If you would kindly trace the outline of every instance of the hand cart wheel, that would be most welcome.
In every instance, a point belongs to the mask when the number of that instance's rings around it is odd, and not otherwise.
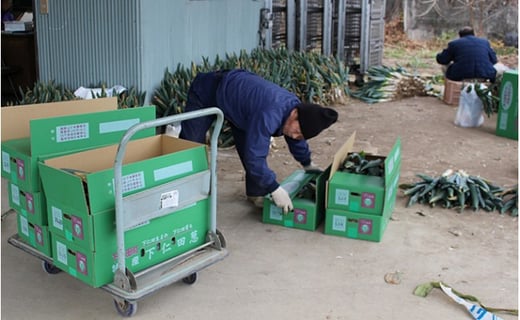
[[[192,273],[192,274],[182,279],[182,281],[186,284],[190,285],[195,283],[197,279],[197,273]]]
[[[137,302],[131,302],[126,300],[118,299],[114,299],[114,304],[117,311],[121,316],[126,317],[131,317],[136,314],[137,310]]]
[[[216,233],[218,237],[222,248],[226,248],[226,241],[223,234],[222,233],[219,229],[216,229]]]
[[[51,263],[47,261],[43,260],[42,261],[42,267],[46,273],[51,274],[56,274],[61,272],[62,270],[55,266]]]

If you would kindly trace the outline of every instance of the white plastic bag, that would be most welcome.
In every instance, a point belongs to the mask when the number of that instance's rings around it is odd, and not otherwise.
[[[459,104],[457,112],[454,123],[458,126],[463,127],[478,127],[482,125],[484,121],[483,110],[483,104],[479,97],[478,97],[474,87],[476,84],[467,84],[462,90],[460,95]]]
[[[96,95],[101,95],[104,89],[100,88],[86,88],[82,86],[81,85],[74,93],[75,96],[84,99],[91,99],[95,98]],[[105,91],[107,97],[111,97],[117,95],[115,94],[119,95],[122,92],[127,90],[126,88],[120,85],[117,85],[111,88],[106,88]],[[92,95],[94,94],[95,96]]]

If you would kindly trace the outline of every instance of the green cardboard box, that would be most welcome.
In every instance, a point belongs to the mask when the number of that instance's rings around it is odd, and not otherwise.
[[[369,160],[380,158],[384,161],[384,177],[362,175],[340,171],[340,168],[347,157],[352,151],[355,139],[355,132],[345,143],[335,155],[334,160],[327,185],[327,208],[377,215],[382,215],[386,207],[394,205],[386,201],[386,195],[392,182],[399,177],[400,171],[401,154],[400,149],[400,139],[398,138],[387,156],[371,155],[367,153],[366,158]]]
[[[388,221],[386,217],[360,213],[328,208],[326,211],[324,234],[362,240],[366,240],[376,242],[380,242],[387,225]]]
[[[117,144],[40,161],[40,171],[48,209],[49,228],[51,232],[90,250],[98,248],[94,234],[101,229],[111,228],[114,223],[113,213],[108,216],[106,212],[113,212],[115,205],[114,190],[114,162],[118,146]],[[207,150],[205,145],[165,135],[156,136],[130,141],[127,145],[124,164],[122,168],[122,190],[125,197],[184,178],[186,179],[208,170]],[[183,201],[183,194],[179,194],[179,201]],[[152,210],[152,204],[143,210]],[[106,223],[110,226],[101,226]]]
[[[19,166],[16,162],[16,157],[11,158],[8,152],[4,154],[4,145],[6,141],[27,138],[27,142],[18,147],[25,151],[22,153],[28,155],[30,151],[30,144],[29,140],[30,132],[30,120],[37,119],[55,117],[67,115],[114,110],[118,109],[117,98],[113,97],[107,98],[87,100],[79,100],[39,104],[26,105],[10,107],[2,107],[1,112],[2,167],[1,176],[7,179],[13,179],[17,183],[17,169]]]
[[[8,185],[9,207],[14,209],[18,212],[30,222],[42,226],[48,226],[46,200],[43,192],[30,192],[20,189],[19,186],[11,182]]]
[[[205,243],[205,238],[209,228],[209,199],[204,199],[172,214],[159,217],[125,232],[126,267],[134,273],[198,247]],[[117,242],[115,238],[115,226],[111,224],[102,226],[98,229],[96,224],[96,234],[106,239],[109,237],[105,233],[113,234],[113,239],[98,246],[95,251],[88,250],[52,232],[52,245],[54,265],[80,280],[94,287],[99,287],[113,282],[114,274],[118,267],[117,254]]]
[[[155,107],[141,107],[137,108],[114,110],[31,120],[30,125],[30,137],[10,140],[2,143],[2,156],[3,172],[11,172],[9,179],[25,190],[36,192],[42,190],[37,165],[39,160],[119,142],[122,136],[131,125],[138,123],[155,119]],[[135,135],[134,139],[155,135],[155,128],[142,131]]]
[[[314,231],[320,224],[323,221],[325,209],[324,205],[325,197],[325,182],[329,168],[325,172],[320,174],[314,173],[307,173],[303,170],[296,170],[280,184],[289,194],[293,202],[294,210],[284,215],[281,208],[277,207],[272,200],[270,194],[264,198],[262,221],[266,223],[284,226],[289,228],[293,228]],[[310,182],[315,186],[315,190],[309,189],[309,191],[305,190]],[[304,191],[308,197],[311,192],[313,194],[312,199],[300,196]]]
[[[330,235],[377,242],[381,241],[393,211],[397,194],[398,187],[399,175],[394,175],[385,194],[385,204],[381,215],[377,215],[366,213],[353,212],[346,210],[342,210],[331,208],[326,208],[325,219],[324,233]]]
[[[52,249],[49,230],[47,226],[44,226],[29,222],[27,218],[21,214],[22,213],[17,212],[17,224],[18,234],[21,239],[26,243],[34,248],[43,254],[48,257],[52,257]]]
[[[516,140],[518,140],[518,70],[509,70],[504,72],[500,89],[500,98],[496,129],[496,135]]]

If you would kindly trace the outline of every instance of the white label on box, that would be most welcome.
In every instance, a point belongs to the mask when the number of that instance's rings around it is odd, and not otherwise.
[[[137,119],[132,119],[115,121],[100,123],[99,126],[99,133],[103,134],[122,131],[126,131],[132,126],[139,123],[140,122],[139,118],[135,118]]]
[[[68,258],[67,249],[66,245],[58,241],[56,243],[56,247],[57,251],[56,253],[58,261],[62,263],[63,264],[68,265]]]
[[[52,209],[52,220],[53,226],[60,230],[63,230],[63,215],[62,210],[53,206],[52,205],[51,211]]]
[[[282,213],[282,208],[280,208],[275,205],[270,205],[270,210],[269,215],[270,219],[275,220],[282,221],[283,216]]]
[[[503,111],[500,115],[499,122],[499,129],[504,130],[508,129],[507,128],[508,117],[508,113],[504,112]]]
[[[163,209],[161,208],[177,207],[179,204],[179,191],[177,190],[171,190],[173,191],[166,192],[161,194],[161,203],[160,208]]]
[[[283,187],[283,189],[287,191],[287,193],[291,194],[297,191],[300,186],[298,182],[294,181],[287,181],[289,182],[282,183],[281,187]]]
[[[13,203],[19,206],[20,206],[20,198],[19,196],[20,194],[18,186],[14,184],[11,184],[11,199]]]
[[[8,173],[10,173],[11,172],[10,167],[10,156],[8,152],[2,151],[2,170]]]
[[[29,237],[29,231],[28,220],[24,217],[20,215],[20,228],[22,232],[25,236]]]
[[[345,216],[341,216],[333,215],[332,226],[332,230],[338,231],[342,231],[342,232],[346,231],[346,226],[347,226],[346,222],[346,218]]]
[[[385,203],[385,205],[389,203],[390,199],[390,198],[395,190],[398,186],[399,175],[395,175],[394,179],[389,186],[389,188],[386,192]]]
[[[514,94],[512,83],[511,81],[507,81],[504,85],[502,90],[501,99],[502,107],[504,111],[506,111],[511,107],[513,100],[513,92]]]
[[[396,162],[398,161],[400,154],[400,148],[398,148],[394,154],[394,162],[398,163]]]
[[[305,176],[305,171],[300,171],[302,172],[299,172],[293,177],[292,181],[300,182],[304,180]]]
[[[390,158],[388,161],[388,166],[387,171],[388,173],[392,173],[394,168],[394,158]]]
[[[335,204],[348,206],[349,204],[349,194],[350,194],[349,190],[343,189],[336,189],[335,196]]]
[[[87,139],[89,138],[89,127],[88,123],[77,123],[79,124],[74,124],[56,127],[56,140],[59,144],[59,142],[64,142],[80,140]]]
[[[138,172],[123,176],[122,179],[122,192],[125,193],[127,192],[141,189],[145,187],[144,174],[144,172],[140,171],[142,172]]]
[[[193,170],[193,165],[192,161],[188,161],[166,167],[160,169],[154,170],[154,177],[155,181],[159,181],[165,179],[177,176],[186,173],[192,172]]]

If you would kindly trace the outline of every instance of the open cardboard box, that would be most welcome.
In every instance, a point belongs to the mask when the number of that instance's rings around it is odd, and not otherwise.
[[[18,185],[23,191],[40,191],[41,187],[38,173],[37,162],[44,159],[117,143],[121,140],[122,136],[132,125],[155,119],[155,106],[127,109],[123,109],[77,114],[30,120],[30,133],[29,137],[2,142],[2,170],[7,176],[10,172],[9,178],[11,182]],[[154,127],[135,133],[131,139],[135,139],[155,135]]]
[[[2,167],[1,176],[9,180],[25,191],[34,192],[40,191],[40,186],[37,174],[37,169],[31,170],[31,164],[35,164],[36,158],[31,158],[30,129],[30,122],[35,119],[39,119],[71,115],[105,111],[118,109],[117,98],[107,98],[88,100],[79,100],[39,104],[26,105],[10,107],[2,107],[0,111],[1,115]]]
[[[100,240],[95,234],[100,234],[100,230],[108,230],[107,235],[115,241],[115,205],[114,166],[118,145],[112,145],[42,160],[39,164],[42,183],[46,197],[49,220],[49,231],[90,251],[94,251],[110,242]],[[171,190],[176,196],[171,210],[166,206],[167,214],[190,204],[193,199],[190,192],[201,190],[197,195],[208,197],[209,189],[209,181],[199,179],[202,174],[209,173],[206,145],[165,135],[155,135],[155,136],[129,141],[126,146],[122,167],[122,185],[123,197],[139,196],[144,192],[150,192],[155,199],[146,203],[138,213],[139,217],[146,217],[148,212],[160,210],[162,194],[153,190],[170,183],[185,182],[185,184],[172,186]],[[139,207],[144,204],[136,203],[131,209]],[[127,209],[125,209],[125,220],[128,215]]]
[[[327,184],[327,208],[377,215],[382,215],[386,207],[393,205],[386,200],[387,191],[395,179],[394,177],[399,175],[400,167],[400,139],[398,139],[387,156],[366,154],[366,158],[370,160],[380,158],[384,161],[383,174],[381,177],[364,175],[346,172],[341,170],[341,167],[350,153],[353,152],[353,148],[355,141],[355,131],[351,136],[338,151],[335,155]]]
[[[367,155],[373,159],[380,157],[384,160],[384,177],[376,177],[343,172],[340,169],[349,154],[353,151],[356,132],[354,132],[334,156],[327,185],[327,195],[324,232],[327,234],[373,241],[380,241],[394,207],[397,192],[400,173],[401,154],[400,147],[400,139],[398,138],[387,156]]]
[[[280,184],[289,194],[293,203],[294,210],[287,214],[283,214],[282,209],[276,206],[272,200],[270,195],[264,198],[262,221],[266,223],[285,226],[286,227],[313,231],[320,225],[324,218],[325,209],[324,205],[325,199],[325,182],[329,172],[329,167],[324,173],[307,173],[303,170],[296,170]],[[310,183],[315,186],[315,190],[310,189],[308,192],[303,189]],[[311,191],[313,196],[308,198],[300,195],[302,192],[309,196]]]

